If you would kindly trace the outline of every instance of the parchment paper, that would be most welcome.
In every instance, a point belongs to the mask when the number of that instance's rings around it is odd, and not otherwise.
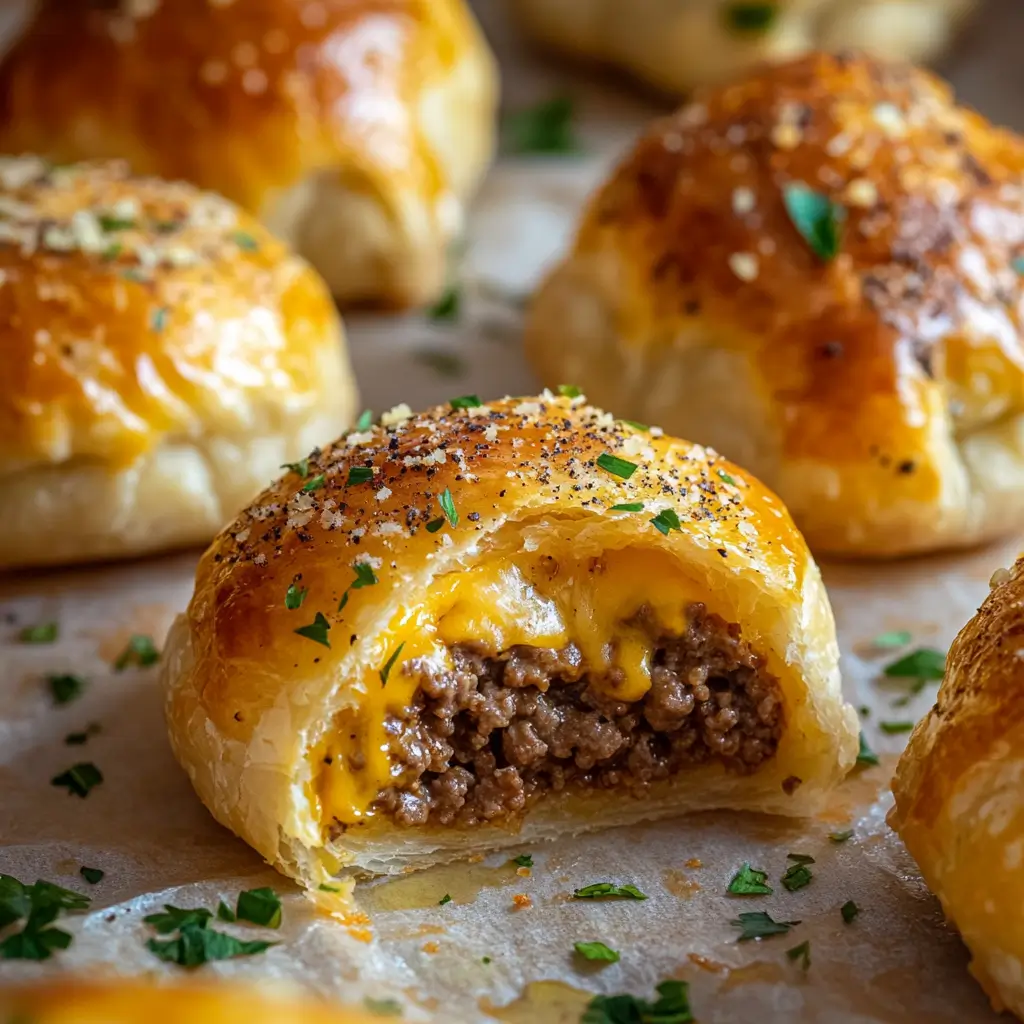
[[[151,931],[141,918],[164,903],[212,908],[248,887],[274,885],[286,904],[279,945],[262,955],[204,967],[208,974],[290,978],[314,992],[359,1002],[364,996],[398,998],[413,1021],[441,1008],[444,1020],[575,1021],[592,993],[630,992],[648,997],[665,977],[686,978],[699,1021],[984,1021],[996,1019],[966,970],[967,954],[885,822],[888,778],[905,737],[880,734],[876,722],[921,717],[932,701],[934,686],[895,709],[907,686],[879,682],[880,669],[895,654],[872,651],[870,639],[883,631],[910,630],[914,645],[944,648],[983,598],[991,571],[1010,562],[1020,545],[1015,541],[976,552],[874,567],[824,566],[842,641],[846,695],[869,709],[864,730],[883,763],[854,774],[839,790],[823,820],[801,822],[714,813],[529,849],[536,867],[524,877],[503,856],[359,887],[359,912],[343,923],[319,916],[297,890],[209,817],[175,763],[166,741],[154,668],[113,673],[109,666],[133,632],[162,637],[172,617],[188,601],[197,552],[115,566],[0,578],[0,870],[30,882],[39,876],[90,894],[93,912],[64,919],[76,941],[46,964],[0,961],[0,983],[64,972],[181,974],[144,950]],[[658,104],[575,71],[560,71],[502,40],[507,100],[513,107],[544,97],[566,82],[581,100],[586,156],[576,160],[502,160],[478,202],[461,271],[467,310],[455,326],[434,326],[421,317],[349,317],[349,333],[366,405],[378,411],[403,400],[416,407],[461,393],[525,393],[535,387],[519,355],[517,299],[566,242],[579,202]],[[970,100],[1011,121],[1024,92],[1019,54],[1024,4],[996,1],[946,69]],[[730,922],[740,912],[765,909],[778,920],[802,921],[789,935],[741,945]],[[106,778],[84,801],[50,785],[49,779],[81,759],[96,762]],[[569,901],[573,888],[597,881],[632,882],[651,897],[643,903]],[[729,879],[744,860],[769,872],[775,896],[743,899],[724,895]],[[53,708],[42,676],[70,670],[89,679],[84,697]],[[814,856],[814,882],[794,894],[778,885],[789,851]],[[597,939],[622,952],[621,963],[600,967],[573,958],[573,941]],[[61,625],[58,643],[36,647],[15,643],[20,627],[52,619]],[[68,747],[62,739],[96,721],[103,730],[83,747]],[[813,961],[806,973],[784,953],[807,938]],[[89,887],[77,872],[82,865],[104,869],[103,882]],[[838,908],[851,898],[862,908],[854,924],[844,924]],[[851,827],[856,835],[842,845],[830,842],[828,833]],[[491,30],[501,23],[495,4],[480,5]],[[516,894],[527,894],[532,905],[515,910]]]

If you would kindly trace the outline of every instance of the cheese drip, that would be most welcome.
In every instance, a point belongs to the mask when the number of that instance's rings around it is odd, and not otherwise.
[[[404,645],[383,686],[376,666],[365,682],[365,695],[359,705],[339,712],[334,733],[315,755],[321,760],[316,788],[323,824],[352,824],[373,815],[370,807],[382,790],[400,780],[400,770],[392,764],[384,724],[388,715],[400,715],[413,699],[419,683],[418,673],[404,673],[402,666],[417,658],[436,666],[452,669],[449,647],[473,642],[492,657],[517,645],[559,649],[573,642],[579,649],[593,685],[626,703],[640,700],[650,688],[654,641],[640,624],[630,622],[644,605],[654,613],[665,635],[679,635],[686,629],[686,606],[698,600],[711,604],[707,591],[652,551],[627,548],[596,557],[556,559],[533,551],[505,555],[436,580],[423,603],[399,616],[388,637],[388,654]]]

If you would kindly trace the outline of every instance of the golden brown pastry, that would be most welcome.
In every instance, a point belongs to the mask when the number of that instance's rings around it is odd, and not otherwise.
[[[544,383],[577,383],[599,404],[714,447],[758,475],[781,496],[815,552],[877,557],[973,544],[1017,528],[1024,509],[1024,194],[1024,141],[952,102],[948,88],[926,72],[860,58],[814,55],[706,93],[646,134],[589,203],[571,253],[538,290],[527,323],[527,352]]]
[[[991,593],[951,646],[936,705],[916,728],[898,765],[892,787],[896,800],[888,822],[897,831],[972,954],[971,970],[998,1011],[1009,1009],[1024,1020],[1024,916],[1020,902],[1024,854],[1024,559],[1009,570],[1000,570],[993,576]]]
[[[43,0],[34,19],[0,65],[0,152],[35,151],[60,161],[117,157],[128,158],[135,172],[183,179],[225,195],[262,220],[316,267],[340,302],[370,300],[402,305],[428,301],[444,283],[446,245],[461,229],[464,204],[491,156],[497,79],[489,51],[463,0],[75,0]]]
[[[324,283],[308,266],[233,204],[185,185],[130,177],[119,163],[56,167],[29,157],[0,159],[0,523],[0,568],[112,558],[205,542],[291,460],[350,423],[356,396],[340,323]]]
[[[812,50],[858,49],[886,59],[929,60],[942,52],[967,14],[977,5],[973,0],[748,0],[557,0],[510,0],[512,7],[533,36],[545,44],[580,57],[620,67],[660,89],[678,94],[734,76],[761,62],[787,60]]]
[[[131,979],[99,981],[71,980],[0,989],[0,1024],[372,1024],[381,1018],[363,1010],[332,1006],[300,997],[283,987],[232,984],[166,985]]]
[[[472,397],[416,415],[400,405],[372,429],[351,434],[311,456],[305,472],[282,477],[221,533],[200,563],[193,600],[171,630],[162,664],[172,746],[208,809],[277,867],[315,890],[343,892],[350,874],[398,872],[506,846],[698,809],[724,807],[797,815],[813,812],[854,761],[857,743],[856,716],[840,696],[834,623],[817,568],[780,502],[748,474],[701,447],[619,422],[577,398],[545,396],[475,405]]]

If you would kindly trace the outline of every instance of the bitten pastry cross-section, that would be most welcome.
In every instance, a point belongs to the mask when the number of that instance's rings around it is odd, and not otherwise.
[[[574,380],[603,406],[712,446],[759,476],[780,495],[816,553],[884,557],[974,544],[1015,530],[1024,509],[1024,141],[954,104],[948,87],[926,72],[854,56],[817,54],[702,93],[674,116],[655,123],[590,201],[571,252],[540,287],[530,310],[526,339],[528,355],[545,384]]]
[[[112,558],[205,542],[280,470],[280,466],[350,422],[356,397],[340,323],[327,290],[312,269],[233,204],[187,185],[132,177],[120,162],[56,167],[34,157],[0,158],[0,422],[0,568]]]
[[[199,565],[194,598],[168,637],[163,670],[172,745],[208,808],[273,863],[315,888],[357,872],[391,872],[520,842],[703,808],[728,807],[792,814],[811,813],[851,765],[856,751],[856,715],[840,698],[834,625],[817,568],[782,505],[753,478],[713,453],[595,409],[569,395],[482,402],[468,395],[417,416],[403,405],[297,464],[220,535]]]
[[[492,56],[464,0],[80,0],[43,0],[0,64],[0,149],[10,152],[33,151],[62,162],[123,157],[136,173],[184,180],[222,194],[259,219],[313,264],[340,303],[372,302],[400,306],[427,302],[444,287],[446,246],[462,231],[465,206],[490,160],[494,143],[497,78]]]

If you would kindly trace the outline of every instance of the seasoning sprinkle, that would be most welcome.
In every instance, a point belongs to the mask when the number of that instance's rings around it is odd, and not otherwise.
[[[666,508],[649,521],[663,534],[667,536],[671,530],[681,531],[681,524],[677,514],[673,509]]]
[[[104,781],[102,773],[94,764],[88,762],[77,764],[51,779],[51,786],[67,788],[69,795],[75,795],[83,799],[87,797],[93,788],[99,785]]]
[[[841,225],[845,215],[843,207],[832,202],[828,197],[801,184],[790,184],[783,191],[784,204],[791,221],[816,256],[824,262],[830,261],[838,255],[841,244]]]
[[[638,468],[637,464],[605,452],[599,455],[596,461],[597,466],[607,472],[624,480],[628,480]]]
[[[396,649],[387,661],[384,666],[380,671],[380,675],[382,686],[386,686],[390,673],[405,646],[404,640]]]
[[[330,643],[327,634],[331,627],[330,623],[321,612],[317,612],[313,622],[309,624],[294,630],[295,633],[324,646],[330,648]]]

